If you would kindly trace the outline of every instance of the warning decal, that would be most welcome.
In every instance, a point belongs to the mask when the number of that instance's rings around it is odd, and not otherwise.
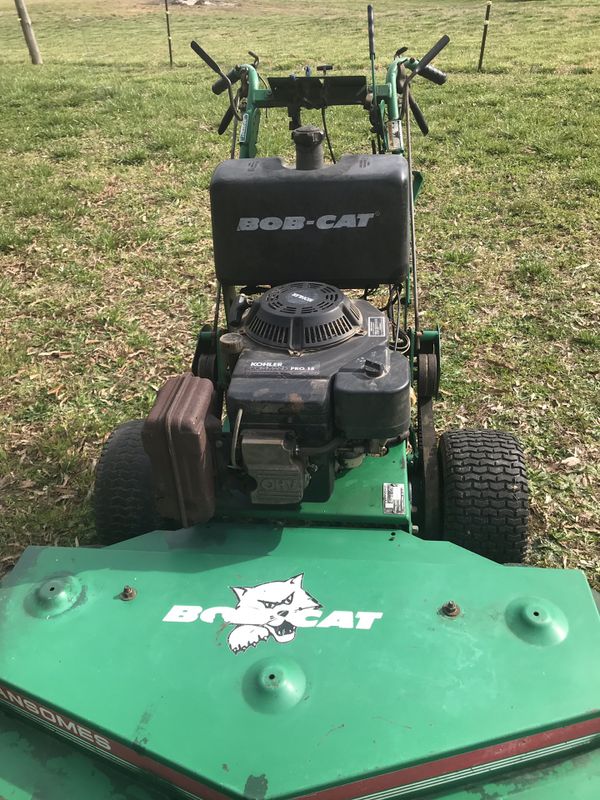
[[[383,505],[383,514],[394,514],[401,515],[405,514],[405,488],[403,484],[393,483],[384,483],[382,495]]]
[[[379,316],[375,317],[368,317],[368,337],[382,337],[386,335],[386,322],[384,316]]]

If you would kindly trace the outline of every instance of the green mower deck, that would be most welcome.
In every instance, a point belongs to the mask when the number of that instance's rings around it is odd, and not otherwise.
[[[448,543],[424,541],[395,529],[381,530],[285,527],[267,522],[241,525],[219,522],[174,533],[155,532],[106,549],[30,548],[0,588],[0,702],[0,798],[42,798],[219,798],[345,800],[378,797],[585,799],[600,793],[600,616],[582,573],[501,566]],[[292,631],[256,623],[256,600],[288,591]]]

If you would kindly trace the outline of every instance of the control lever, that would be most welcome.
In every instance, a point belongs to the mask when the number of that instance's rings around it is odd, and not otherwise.
[[[219,95],[228,89],[229,86],[234,84],[241,79],[242,73],[240,66],[235,66],[229,71],[225,77],[220,77],[212,86],[212,91],[215,95]]]
[[[229,76],[240,68],[235,68],[226,76],[221,69],[211,56],[193,39],[190,45],[192,50],[204,61],[206,65],[220,76],[221,80],[216,82],[213,86],[213,92],[217,86],[216,95],[225,90],[220,88],[222,84],[228,92],[229,98],[229,109],[232,115],[241,121],[241,117],[236,108],[232,88],[232,84]],[[229,124],[230,120],[228,117],[229,112],[226,112],[219,126],[219,131],[224,132]],[[220,129],[224,126],[222,131]]]
[[[415,120],[423,135],[427,136],[429,132],[429,128],[427,123],[421,110],[417,102],[412,93],[409,93],[409,104]]]
[[[205,63],[205,64],[217,74],[223,78],[224,74],[221,69],[218,65],[206,51],[194,40],[193,40],[190,45],[192,49]]]
[[[369,49],[369,54],[371,62],[374,62],[376,56],[375,51],[374,36],[375,38],[374,25],[374,13],[372,5],[368,5],[367,8],[368,35]]]
[[[218,127],[218,134],[221,135],[225,133],[231,122],[234,116],[233,106],[229,105],[224,114]]]
[[[408,83],[417,75],[422,74],[427,66],[447,45],[450,41],[449,36],[445,35],[440,38],[440,39],[420,60],[413,72],[408,78]]]
[[[429,132],[429,128],[424,116],[412,92],[408,91],[408,100],[410,109],[422,134],[426,136]],[[397,88],[398,92],[403,98],[402,106],[400,110],[400,118],[402,118],[405,110],[404,100],[407,82],[407,71],[405,65],[399,65],[397,80]]]

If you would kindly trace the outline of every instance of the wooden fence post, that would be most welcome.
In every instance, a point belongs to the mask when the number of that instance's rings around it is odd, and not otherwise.
[[[26,7],[25,0],[15,0],[15,3],[19,19],[28,48],[32,63],[35,65],[41,65],[43,62],[37,43],[30,18]]]

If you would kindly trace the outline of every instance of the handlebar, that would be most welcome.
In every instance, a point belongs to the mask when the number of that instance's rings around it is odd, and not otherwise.
[[[369,110],[374,128],[383,142],[383,151],[403,152],[401,144],[390,146],[384,131],[385,110],[382,106],[387,105],[387,119],[396,123],[401,117],[399,93],[407,99],[416,122],[422,133],[426,136],[429,129],[420,108],[410,91],[409,86],[413,79],[419,75],[440,86],[447,81],[447,74],[431,65],[431,61],[449,42],[449,36],[444,36],[419,60],[404,56],[405,47],[396,51],[393,62],[388,67],[386,85],[381,85],[376,82],[375,67],[374,17],[372,6],[368,6],[369,53],[371,62],[371,89],[364,74],[330,77],[326,74],[332,67],[328,63],[316,68],[323,73],[322,77],[310,77],[268,78],[269,86],[263,80],[264,90],[259,87],[260,77],[256,70],[258,59],[253,52],[254,64],[237,65],[225,73],[214,59],[195,41],[190,42],[192,49],[219,78],[212,84],[212,91],[216,96],[228,91],[229,103],[218,129],[220,135],[226,131],[234,117],[242,123],[240,138],[240,157],[251,157],[255,155],[260,109],[287,107],[293,122],[292,112],[301,108],[322,109],[334,105],[360,105]],[[231,87],[240,80],[244,80],[242,102],[235,98]]]
[[[418,74],[422,74],[426,69],[429,64],[449,42],[450,40],[448,36],[444,35],[438,41],[419,61],[414,73]]]
[[[431,66],[425,66],[419,74],[423,77],[438,85],[442,85],[446,82],[447,78],[447,74],[441,70],[435,67]]]
[[[240,66],[235,66],[226,74],[229,84],[224,77],[220,77],[212,86],[212,92],[216,95],[220,95],[228,89],[228,84],[232,85],[239,81],[242,75],[242,70]]]

